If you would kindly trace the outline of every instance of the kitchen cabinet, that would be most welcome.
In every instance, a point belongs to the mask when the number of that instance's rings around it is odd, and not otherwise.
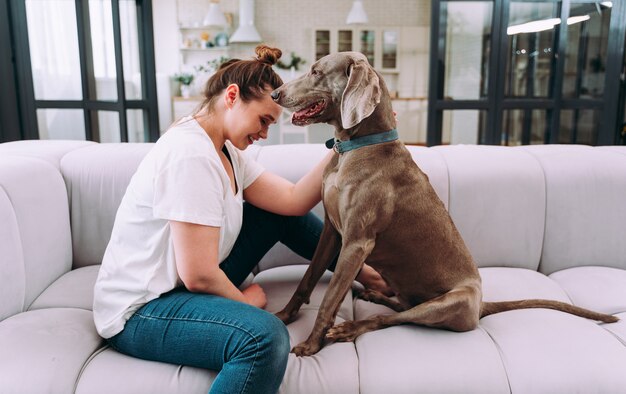
[[[411,97],[409,98],[399,98],[392,100],[392,107],[396,114],[397,123],[396,126],[400,140],[407,144],[426,145],[427,107],[427,97]]]
[[[345,51],[354,51],[363,53],[371,64],[380,72],[387,73],[398,73],[398,45],[400,33],[400,29],[396,27],[361,27],[357,28],[337,27],[330,28],[315,28],[313,36],[314,40],[313,46],[314,50],[313,58],[315,61],[328,54]]]
[[[344,51],[356,51],[365,54],[369,61],[384,79],[393,100],[392,105],[397,114],[397,127],[400,140],[409,144],[426,144],[426,138],[429,52],[429,28],[414,26],[392,27],[372,27],[362,26],[357,28],[345,27],[336,27],[332,28],[322,27],[314,29],[314,61],[328,54]]]

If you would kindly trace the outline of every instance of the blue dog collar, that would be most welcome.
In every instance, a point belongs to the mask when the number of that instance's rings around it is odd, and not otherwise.
[[[362,147],[381,143],[390,142],[398,139],[398,134],[396,128],[388,131],[380,133],[355,138],[345,141],[336,140],[333,138],[329,139],[325,144],[328,149],[333,149],[338,153],[342,153]]]

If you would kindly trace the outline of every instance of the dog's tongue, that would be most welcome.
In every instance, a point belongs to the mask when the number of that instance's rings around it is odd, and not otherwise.
[[[316,103],[299,111],[293,113],[292,122],[297,123],[305,119],[315,115],[320,112],[323,106],[323,101],[316,102]]]

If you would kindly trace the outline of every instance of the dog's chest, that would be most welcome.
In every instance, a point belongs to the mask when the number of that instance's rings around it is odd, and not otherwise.
[[[339,192],[340,188],[338,182],[339,181],[337,167],[334,169],[326,173],[323,182],[323,202],[326,213],[331,223],[340,234],[341,232],[341,218],[339,214]]]

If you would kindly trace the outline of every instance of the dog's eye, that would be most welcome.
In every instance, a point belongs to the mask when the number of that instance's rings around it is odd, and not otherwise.
[[[315,69],[312,69],[311,72],[311,74],[315,76],[319,75],[319,71]]]

